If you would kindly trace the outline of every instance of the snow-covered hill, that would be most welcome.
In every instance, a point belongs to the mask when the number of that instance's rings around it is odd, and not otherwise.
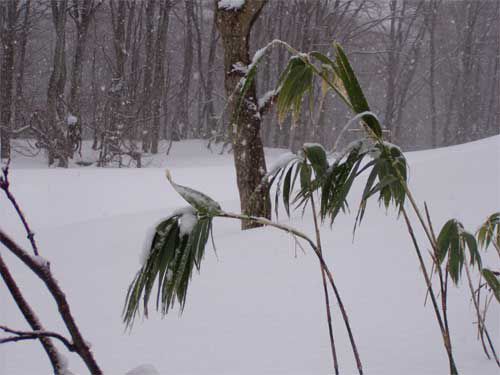
[[[145,321],[138,321],[131,332],[125,332],[120,317],[126,289],[138,267],[144,234],[150,225],[184,203],[165,180],[163,169],[168,166],[177,182],[202,191],[219,201],[225,210],[238,211],[239,206],[231,155],[212,154],[198,140],[176,144],[170,156],[151,160],[155,167],[140,169],[99,169],[95,168],[49,169],[42,166],[42,160],[15,159],[11,173],[12,187],[36,233],[42,255],[50,260],[53,272],[66,292],[85,337],[92,343],[96,358],[107,374],[122,374],[141,364],[151,364],[162,374],[331,374],[331,362],[319,267],[315,257],[295,247],[293,239],[269,228],[240,232],[238,222],[216,219],[214,231],[218,256],[208,249],[200,274],[194,275],[183,316],[173,313],[162,320],[156,313]],[[424,306],[425,287],[405,228],[393,212],[387,213],[374,202],[368,206],[366,217],[352,242],[353,215],[340,216],[334,228],[323,227],[324,250],[343,297],[367,374],[443,374],[448,372],[447,361],[431,306]],[[449,218],[456,217],[472,231],[491,213],[500,209],[500,135],[473,143],[437,150],[408,153],[411,185],[419,202],[428,202],[436,228]],[[449,315],[457,364],[462,374],[498,374],[498,366],[486,359],[476,338],[473,308],[465,284],[461,289],[451,288]],[[50,366],[39,344],[35,342],[0,346],[0,374],[49,374]],[[1,251],[47,329],[65,332],[52,301],[33,276],[2,247]],[[347,374],[356,372],[347,336],[336,306],[333,306],[334,327],[341,372]],[[4,286],[0,282],[0,324],[25,329],[26,325]],[[22,228],[5,198],[0,197],[0,226],[21,243],[26,244]],[[489,328],[500,350],[500,309],[495,304],[490,311]],[[309,213],[302,219],[297,211],[290,223],[312,234]],[[76,373],[85,373],[84,366],[76,356],[68,354],[71,369]],[[284,150],[268,150],[268,159],[271,163]],[[352,203],[354,208],[362,186],[355,186]],[[491,251],[485,258],[491,264],[499,264]]]

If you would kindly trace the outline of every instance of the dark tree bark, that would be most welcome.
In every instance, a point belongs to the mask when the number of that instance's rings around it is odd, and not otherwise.
[[[120,168],[122,164],[122,140],[123,132],[128,121],[130,112],[129,103],[129,82],[126,75],[126,65],[130,53],[131,37],[135,16],[136,6],[136,2],[131,2],[116,0],[110,0],[109,4],[110,6],[111,20],[113,32],[113,43],[115,58],[113,70],[112,82],[108,91],[108,99],[106,125],[102,137],[102,145],[99,165],[103,166],[117,157]]]
[[[101,4],[100,2],[96,3],[95,0],[72,0],[69,13],[75,24],[76,30],[76,44],[73,57],[70,81],[70,91],[68,103],[70,112],[77,118],[77,123],[72,126],[74,136],[77,137],[81,134],[81,92],[83,65],[87,43],[89,26],[97,9]],[[72,145],[68,144],[68,154],[71,158],[73,154]]]
[[[23,23],[19,38],[17,58],[16,65],[17,65],[16,84],[16,89],[14,107],[14,126],[19,127],[24,121],[23,111],[24,91],[25,60],[30,26],[31,8],[31,0],[27,0],[24,6],[24,16]]]
[[[0,273],[10,293],[25,319],[33,331],[43,331],[44,329],[37,316],[29,304],[24,297],[16,282],[12,276],[7,266],[0,255]],[[41,337],[40,342],[48,356],[55,374],[61,373],[62,367],[59,354],[51,339],[47,337]]]
[[[152,78],[154,66],[154,52],[153,48],[154,44],[154,20],[156,0],[148,0],[145,9],[145,24],[146,28],[145,35],[145,55],[144,68],[143,91],[144,106],[143,111],[142,147],[144,152],[149,152],[151,148],[151,105],[150,101],[152,89]]]
[[[217,27],[222,37],[224,49],[224,69],[226,94],[229,101],[230,124],[229,124],[234,156],[241,210],[245,214],[270,218],[271,214],[268,190],[261,182],[266,173],[266,165],[260,132],[261,120],[257,105],[255,81],[249,88],[242,99],[241,109],[236,106],[239,95],[234,94],[243,73],[233,68],[237,63],[245,65],[250,65],[249,48],[249,39],[252,26],[267,1],[263,0],[247,0],[242,8],[238,10],[229,10],[219,9],[215,1]],[[242,230],[257,226],[256,224],[249,222],[242,222]]]
[[[214,64],[216,55],[217,37],[217,28],[215,19],[214,19],[211,30],[210,35],[210,40],[208,56],[207,63],[207,70],[205,90],[205,98],[206,120],[206,126],[205,135],[208,139],[217,128],[217,120],[215,114],[215,110],[213,94],[214,88]]]
[[[158,148],[160,136],[160,113],[162,101],[162,94],[164,90],[165,75],[164,66],[166,58],[167,35],[171,5],[169,0],[161,0],[159,12],[160,12],[160,16],[155,47],[154,72],[154,78],[152,88],[152,115],[153,119],[152,130],[152,137],[151,152],[155,154],[158,153]]]
[[[54,158],[58,158],[60,167],[68,167],[68,160],[65,130],[65,125],[59,122],[64,121],[65,113],[63,97],[66,81],[66,69],[65,46],[66,39],[65,34],[65,30],[68,0],[51,0],[52,18],[54,24],[56,36],[56,43],[53,58],[53,67],[49,82],[47,93],[47,113],[46,120],[52,132],[51,138],[56,142],[48,148],[49,158],[49,165],[53,163]]]
[[[194,9],[192,0],[185,0],[185,25],[184,48],[184,57],[181,83],[177,97],[176,105],[176,109],[172,123],[172,139],[177,141],[187,137],[189,131],[191,126],[189,120],[189,91],[190,87],[193,61],[193,27]]]
[[[57,281],[55,280],[49,267],[39,264],[22,248],[0,229],[0,242],[8,249],[34,273],[38,276],[45,285],[57,304],[59,313],[70,334],[75,350],[84,362],[91,373],[97,375],[102,373],[87,342],[85,341],[73,316],[65,294],[61,289]]]
[[[429,30],[429,81],[429,99],[431,122],[431,143],[433,148],[437,146],[437,117],[435,85],[436,55],[436,22],[438,7],[439,5],[437,0],[431,0],[428,5],[426,21],[427,21]]]
[[[0,70],[0,150],[0,159],[6,159],[10,158],[11,121],[12,114],[13,88],[13,83],[15,63],[15,54],[16,24],[18,15],[17,0],[8,0],[0,5],[4,17],[1,41],[2,41],[3,59]]]

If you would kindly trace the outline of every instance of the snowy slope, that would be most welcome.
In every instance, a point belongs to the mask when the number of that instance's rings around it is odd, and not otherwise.
[[[194,276],[183,316],[173,313],[163,320],[155,313],[147,321],[138,321],[131,332],[125,332],[120,317],[126,289],[139,266],[139,256],[145,231],[153,223],[184,203],[165,181],[163,167],[170,168],[176,181],[201,190],[220,202],[226,210],[239,211],[231,156],[208,153],[201,142],[191,141],[175,147],[170,157],[157,162],[162,168],[130,169],[81,168],[68,170],[40,168],[31,169],[26,160],[13,161],[12,186],[35,230],[43,256],[51,260],[53,271],[66,292],[85,337],[91,342],[97,359],[107,374],[122,374],[142,364],[152,365],[162,374],[331,374],[331,362],[319,268],[315,257],[296,248],[292,239],[269,228],[240,232],[238,223],[222,219],[214,222],[218,258],[208,249],[200,274]],[[341,216],[333,230],[323,227],[324,250],[346,305],[365,369],[367,374],[443,374],[448,372],[447,361],[430,305],[423,306],[425,291],[414,253],[405,230],[392,212],[386,213],[374,203],[368,206],[366,218],[352,243],[353,215]],[[500,140],[498,136],[465,145],[407,154],[411,168],[411,182],[418,200],[428,202],[437,228],[449,217],[456,217],[472,230],[490,213],[500,208]],[[461,374],[498,374],[498,368],[485,358],[475,334],[473,310],[465,286],[461,289],[451,288],[449,312],[457,363]],[[39,343],[0,345],[0,374],[46,374],[50,368]],[[48,295],[19,262],[0,249],[48,329],[65,332]],[[334,328],[342,374],[355,373],[354,362],[338,309],[333,306]],[[0,283],[0,322],[12,327],[27,328],[4,286]],[[3,196],[0,200],[0,225],[22,243],[26,244],[22,229]],[[500,350],[500,312],[496,304],[490,311],[489,328]],[[297,212],[290,223],[312,234],[309,213],[302,222]],[[74,373],[85,373],[83,365],[75,355],[67,354]],[[272,161],[285,151],[270,150],[267,158]],[[492,264],[499,261],[491,251],[486,258]],[[358,195],[363,186],[356,186],[354,195]]]

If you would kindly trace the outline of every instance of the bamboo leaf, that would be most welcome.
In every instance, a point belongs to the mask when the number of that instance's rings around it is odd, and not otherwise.
[[[492,290],[497,301],[498,302],[500,303],[500,282],[498,278],[491,270],[487,269],[482,269],[482,271],[481,272],[487,283]]]
[[[291,182],[291,178],[293,170],[293,166],[289,168],[284,181],[283,196],[283,201],[286,212],[289,218],[290,216],[290,200]]]
[[[462,237],[469,250],[470,254],[470,261],[471,265],[473,265],[477,264],[479,269],[481,269],[481,263],[482,265],[481,257],[479,253],[477,244],[476,240],[472,234],[463,230],[461,233],[461,237]]]
[[[339,44],[335,44],[336,54],[336,58],[335,71],[341,80],[344,88],[348,96],[354,112],[359,113],[370,111],[368,104],[360,85],[345,53]],[[374,134],[377,138],[382,138],[382,132],[381,127],[377,120],[372,116],[363,116],[363,121]]]
[[[456,229],[456,220],[452,219],[445,223],[440,232],[438,236],[437,243],[437,249],[438,251],[437,256],[438,264],[442,264],[447,255],[453,237],[458,235]]]
[[[152,290],[156,281],[158,285],[156,304],[156,309],[165,315],[174,307],[175,299],[180,303],[181,313],[186,303],[187,291],[194,266],[199,270],[206,246],[212,227],[212,216],[200,216],[199,212],[194,211],[182,210],[163,221],[157,226],[149,253],[143,265],[134,277],[126,295],[123,318],[127,326],[131,327],[135,318],[140,312],[140,305],[143,305],[144,315],[147,316],[148,306]],[[192,217],[186,218],[194,213],[196,215],[194,223]],[[182,222],[188,219],[192,221]]]
[[[491,215],[486,220],[479,229],[476,234],[479,245],[483,248],[488,248],[493,240],[497,246],[500,245],[500,212],[496,212]]]
[[[166,170],[166,176],[168,180],[176,191],[198,212],[202,214],[206,214],[212,216],[217,214],[221,211],[221,207],[218,202],[214,200],[206,195],[198,191],[188,187],[180,185],[174,182],[169,171],[170,170]]]
[[[293,112],[294,118],[297,119],[300,113],[301,105],[304,95],[312,89],[313,78],[314,74],[311,67],[307,64],[298,55],[290,59],[287,67],[284,71],[279,81],[278,86],[279,93],[277,103],[278,122],[282,124],[288,113]]]
[[[310,163],[315,173],[317,178],[321,178],[325,173],[329,166],[328,164],[326,152],[322,145],[318,144],[307,143],[303,145],[303,150],[306,157]]]

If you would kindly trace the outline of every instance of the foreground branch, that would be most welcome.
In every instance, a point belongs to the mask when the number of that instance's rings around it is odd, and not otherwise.
[[[4,338],[0,338],[0,344],[11,342],[15,342],[25,340],[37,340],[43,338],[43,337],[48,338],[48,337],[57,339],[63,343],[69,351],[74,352],[75,348],[73,344],[68,341],[65,337],[55,332],[41,330],[29,331],[25,331],[15,330],[5,326],[0,325],[0,330],[3,330],[4,332],[14,334],[15,336]]]
[[[42,280],[57,304],[60,315],[64,322],[71,336],[75,350],[83,360],[89,370],[93,374],[103,374],[94,358],[93,354],[88,345],[83,338],[71,312],[70,308],[65,295],[54,278],[48,266],[37,261],[0,229],[0,242],[15,255]]]
[[[2,168],[2,176],[0,176],[0,187],[5,193],[7,197],[12,204],[16,211],[25,229],[28,238],[31,244],[34,253],[37,257],[39,254],[37,245],[34,239],[34,233],[31,229],[17,201],[11,192],[9,188],[10,184],[9,179],[9,170],[10,158],[6,166]]]
[[[22,294],[17,284],[13,278],[7,266],[0,255],[0,274],[4,281],[16,304],[31,328],[35,331],[42,331],[43,327],[40,322],[37,316]],[[49,337],[40,337],[40,342],[48,356],[55,374],[59,374],[62,367],[60,360],[60,356],[57,349]]]

